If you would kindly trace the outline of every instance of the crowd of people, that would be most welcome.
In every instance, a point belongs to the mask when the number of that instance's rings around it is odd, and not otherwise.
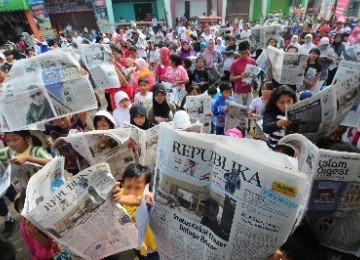
[[[113,57],[113,63],[119,77],[120,87],[107,89],[104,93],[107,104],[99,104],[99,110],[95,115],[92,123],[95,130],[109,130],[131,124],[145,130],[163,122],[173,121],[176,128],[185,128],[191,124],[191,119],[186,113],[186,96],[180,106],[166,99],[166,89],[162,82],[168,82],[177,87],[186,90],[188,96],[203,95],[211,95],[211,134],[239,137],[247,137],[247,129],[232,129],[225,133],[224,126],[227,111],[226,101],[232,101],[248,107],[248,117],[258,123],[269,137],[268,148],[293,156],[294,152],[277,145],[278,141],[287,133],[296,133],[297,129],[285,116],[287,107],[314,94],[331,85],[339,63],[342,59],[356,61],[353,57],[347,55],[346,50],[349,46],[360,44],[359,25],[351,21],[339,20],[332,22],[321,21],[316,24],[307,20],[302,24],[294,23],[282,24],[282,33],[268,39],[267,44],[289,53],[300,53],[309,54],[302,85],[283,85],[266,75],[249,84],[242,80],[249,75],[244,71],[248,64],[257,66],[256,60],[264,49],[252,44],[254,40],[250,28],[260,26],[244,22],[236,25],[224,24],[197,24],[193,21],[179,19],[175,29],[164,26],[156,26],[140,29],[135,26],[127,28],[118,28],[112,34],[100,33],[88,29],[78,32],[67,26],[66,32],[56,40],[34,39],[33,44],[27,44],[20,36],[16,43],[6,42],[0,49],[0,83],[2,84],[16,62],[21,59],[27,59],[58,48],[76,48],[81,44],[101,43],[110,45]],[[4,147],[0,149],[0,160],[5,163],[16,164],[31,162],[43,166],[56,154],[50,147],[44,148],[27,130],[3,133],[2,139]],[[279,249],[268,259],[326,259],[326,253],[312,232],[305,224],[299,227]],[[149,170],[139,165],[132,165],[126,172],[122,181],[122,188],[114,187],[114,200],[122,204],[133,214],[137,207],[146,183],[150,182]],[[20,231],[33,259],[50,259],[61,256],[66,260],[66,249],[55,243],[45,234],[24,218],[20,224]],[[88,130],[85,112],[76,115],[59,118],[46,123],[46,134],[53,140],[68,135],[71,129],[82,131]],[[346,143],[348,151],[359,152],[360,144],[360,128],[340,127],[318,147],[332,149],[338,143]],[[10,186],[4,195],[13,203],[17,211],[21,212],[25,198],[24,193],[29,179],[35,172],[25,172],[22,179],[15,185]],[[10,237],[15,224],[4,198],[0,198],[0,215],[4,221],[4,235]],[[159,259],[155,239],[150,232],[146,247],[137,252],[140,259]],[[78,172],[78,168],[65,162],[65,169],[75,176]],[[37,99],[37,92],[29,98]],[[356,111],[360,113],[360,105]]]

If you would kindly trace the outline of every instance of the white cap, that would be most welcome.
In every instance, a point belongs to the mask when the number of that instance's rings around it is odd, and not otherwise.
[[[329,38],[328,37],[325,37],[321,38],[318,45],[320,46],[323,45],[329,45]]]
[[[183,129],[191,125],[190,117],[186,111],[180,110],[175,113],[173,120],[174,125],[174,129]]]

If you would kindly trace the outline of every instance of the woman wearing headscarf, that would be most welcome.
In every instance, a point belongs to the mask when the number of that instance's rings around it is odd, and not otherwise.
[[[209,71],[210,79],[211,82],[214,82],[220,79],[222,75],[221,70],[222,72],[223,64],[223,58],[221,53],[215,49],[215,43],[214,39],[210,39],[208,42],[208,46],[202,55],[204,59],[205,68]]]
[[[150,128],[150,125],[147,118],[147,112],[145,108],[142,105],[138,104],[134,104],[130,109],[130,124],[134,125],[140,128],[141,129],[146,130]]]
[[[129,97],[124,91],[120,91],[115,94],[116,109],[113,112],[113,116],[115,120],[117,126],[121,127],[125,124],[129,124],[130,122],[130,113],[129,111],[131,107],[131,105]]]
[[[356,43],[358,39],[359,35],[359,28],[357,25],[353,30],[349,37],[348,38],[347,43],[348,41],[349,45],[352,45]]]
[[[289,44],[287,47],[292,46],[297,47],[298,50],[300,47],[301,47],[298,41],[299,39],[297,35],[293,35]]]
[[[305,42],[304,44],[300,46],[299,51],[299,53],[306,54],[308,54],[309,53],[311,49],[316,48],[316,45],[312,43],[313,41],[313,35],[311,34],[307,34],[305,37]]]
[[[170,65],[170,57],[171,53],[169,49],[166,47],[162,47],[159,51],[160,61],[156,63],[155,70],[156,79],[161,82],[165,80],[165,74],[167,69]]]
[[[326,81],[328,77],[329,66],[332,64],[336,57],[336,55],[332,47],[330,46],[328,37],[322,37],[319,42],[318,47],[320,51],[320,56],[319,61],[322,69],[319,81],[320,80]]]
[[[334,60],[335,61],[334,65],[329,72],[327,81],[325,85],[331,85],[331,81],[332,82],[335,75],[342,57],[345,51],[345,45],[343,42],[343,38],[342,33],[336,33],[334,40],[331,45],[331,46],[335,53],[336,54]]]
[[[187,58],[194,55],[194,53],[191,49],[190,42],[186,39],[181,42],[181,47],[179,53],[178,53],[182,60],[183,61]]]

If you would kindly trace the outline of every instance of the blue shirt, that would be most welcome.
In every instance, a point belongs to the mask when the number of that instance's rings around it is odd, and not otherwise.
[[[232,97],[231,96],[226,99],[223,98],[221,94],[220,95],[216,100],[212,108],[213,117],[214,115],[216,118],[216,122],[214,123],[218,126],[224,126],[225,120],[225,113],[224,111],[226,107],[226,100],[228,101],[235,102],[235,99]]]

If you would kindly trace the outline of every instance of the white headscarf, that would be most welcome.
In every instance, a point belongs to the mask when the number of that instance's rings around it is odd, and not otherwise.
[[[307,34],[305,37],[305,39],[309,37],[310,39],[311,37],[311,41],[310,42],[306,42],[302,45],[301,46],[299,49],[299,53],[309,54],[307,53],[309,53],[311,49],[316,48],[316,45],[312,43],[313,39],[313,35],[311,34]]]
[[[117,127],[118,126],[122,126],[124,124],[130,124],[130,113],[129,111],[131,107],[131,103],[127,108],[121,108],[119,105],[119,104],[123,99],[127,99],[130,100],[128,96],[125,92],[121,91],[120,91],[115,94],[116,109],[113,112],[113,116],[116,122]]]

